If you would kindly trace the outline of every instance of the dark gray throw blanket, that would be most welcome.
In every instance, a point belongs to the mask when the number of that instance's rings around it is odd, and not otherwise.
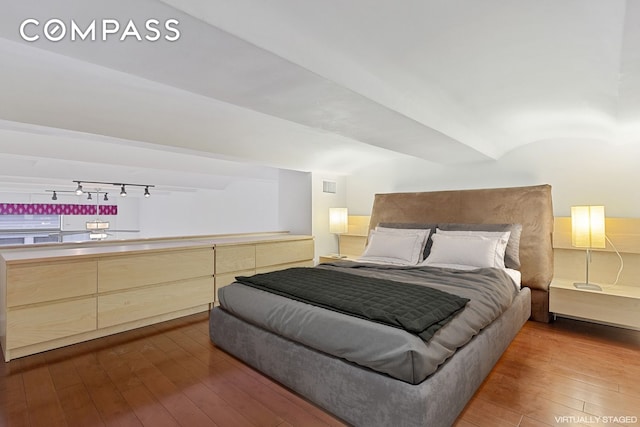
[[[435,289],[413,284],[403,283],[391,280],[366,277],[333,270],[317,268],[290,268],[283,270],[251,276],[240,276],[235,279],[243,284],[314,305],[404,329],[419,336],[426,342],[457,313],[465,307],[469,299]]]

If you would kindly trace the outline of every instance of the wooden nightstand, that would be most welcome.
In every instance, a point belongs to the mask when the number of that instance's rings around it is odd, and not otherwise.
[[[603,291],[584,290],[575,288],[572,281],[568,280],[554,279],[550,286],[549,305],[550,311],[555,315],[574,318],[633,329],[640,330],[640,286],[602,285]]]
[[[358,256],[353,256],[347,255],[341,258],[334,256],[328,255],[324,255],[326,256],[319,256],[319,263],[324,263],[349,260],[347,261],[356,261],[357,257]]]

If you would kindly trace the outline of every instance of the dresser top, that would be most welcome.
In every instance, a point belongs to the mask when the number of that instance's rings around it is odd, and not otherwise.
[[[9,264],[43,261],[51,261],[68,258],[81,258],[101,256],[115,256],[125,254],[135,254],[139,253],[214,248],[218,246],[240,245],[244,244],[278,242],[312,239],[312,236],[300,235],[293,235],[286,233],[257,233],[255,234],[245,234],[195,237],[160,240],[115,241],[84,244],[80,243],[67,245],[32,246],[15,248],[0,249],[0,255],[5,262]]]

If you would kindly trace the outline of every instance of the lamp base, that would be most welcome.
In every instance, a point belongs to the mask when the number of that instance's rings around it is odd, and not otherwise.
[[[596,291],[602,291],[602,288],[598,285],[591,283],[574,283],[574,286],[579,289],[591,290]]]

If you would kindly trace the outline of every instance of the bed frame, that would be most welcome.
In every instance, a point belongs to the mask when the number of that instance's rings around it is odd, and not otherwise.
[[[550,186],[545,185],[532,187],[444,192],[382,194],[375,197],[370,227],[374,227],[379,222],[401,222],[424,223],[442,222],[509,223],[517,222],[522,224],[521,256],[523,287],[510,308],[458,351],[432,375],[420,384],[412,385],[311,349],[250,324],[217,307],[212,310],[210,321],[210,336],[215,344],[269,376],[287,386],[349,423],[358,426],[447,426],[451,425],[523,325],[532,314],[532,290],[543,292],[551,281],[552,263],[551,233],[553,228]]]

